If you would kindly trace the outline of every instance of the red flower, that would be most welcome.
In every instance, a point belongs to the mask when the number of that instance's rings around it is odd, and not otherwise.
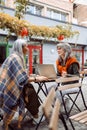
[[[27,36],[28,36],[28,31],[26,27],[25,27],[21,30],[20,34],[22,37]]]
[[[64,39],[64,35],[62,34],[58,36],[57,39],[59,40],[63,40]]]

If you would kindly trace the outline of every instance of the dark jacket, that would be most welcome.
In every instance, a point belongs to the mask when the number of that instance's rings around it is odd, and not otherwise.
[[[62,70],[67,72],[67,74],[70,74],[66,76],[74,76],[75,75],[80,76],[79,72],[80,66],[76,58],[75,57],[71,57],[67,59],[65,66],[63,66],[62,62],[58,61],[59,60],[56,61],[57,69],[57,75],[60,76],[61,76]],[[64,83],[64,84],[73,83],[71,82],[66,82],[68,83]],[[77,81],[72,82],[75,83],[79,81]]]
[[[59,77],[62,73],[62,71],[66,71],[68,75],[69,74],[74,75],[79,75],[79,72],[80,66],[78,62],[75,57],[72,57],[68,58],[64,66],[63,63],[61,61],[57,60],[56,63],[57,70],[57,74]]]

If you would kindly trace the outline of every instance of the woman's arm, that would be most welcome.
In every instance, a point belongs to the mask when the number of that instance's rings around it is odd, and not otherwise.
[[[49,79],[47,77],[36,75],[38,76],[31,77],[30,75],[29,78],[29,82],[36,82],[45,80]]]
[[[80,75],[79,72],[79,67],[77,63],[72,63],[74,64],[71,64],[67,71],[68,74],[77,75],[79,76]]]

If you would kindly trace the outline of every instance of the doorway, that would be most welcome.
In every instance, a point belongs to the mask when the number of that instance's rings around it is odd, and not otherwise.
[[[0,48],[0,67],[2,63],[3,65],[3,63],[6,58],[6,46],[5,45],[1,45]]]
[[[36,73],[36,68],[37,64],[42,64],[42,46],[40,45],[35,46],[33,45],[29,45],[28,48],[29,48],[28,59],[27,61],[28,65],[29,66],[27,66],[29,70],[28,69],[29,74],[36,74],[37,72]]]

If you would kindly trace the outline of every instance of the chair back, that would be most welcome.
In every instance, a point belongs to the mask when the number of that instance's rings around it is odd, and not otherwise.
[[[43,110],[43,112],[46,118],[49,122],[49,128],[48,126],[49,130],[58,130],[58,121],[59,117],[60,103],[58,99],[55,99],[55,97],[56,93],[54,88],[52,88],[49,92],[42,106]]]
[[[79,82],[80,78],[79,76],[74,76],[70,77],[61,77],[57,79],[56,80],[57,83],[61,83],[60,84],[58,88],[59,91],[60,89],[60,91],[69,89],[79,87],[81,86],[81,82]]]
[[[60,107],[60,103],[58,99],[58,97],[55,102],[55,103],[52,115],[50,120],[49,129],[50,130],[58,130],[58,123],[59,119]]]

